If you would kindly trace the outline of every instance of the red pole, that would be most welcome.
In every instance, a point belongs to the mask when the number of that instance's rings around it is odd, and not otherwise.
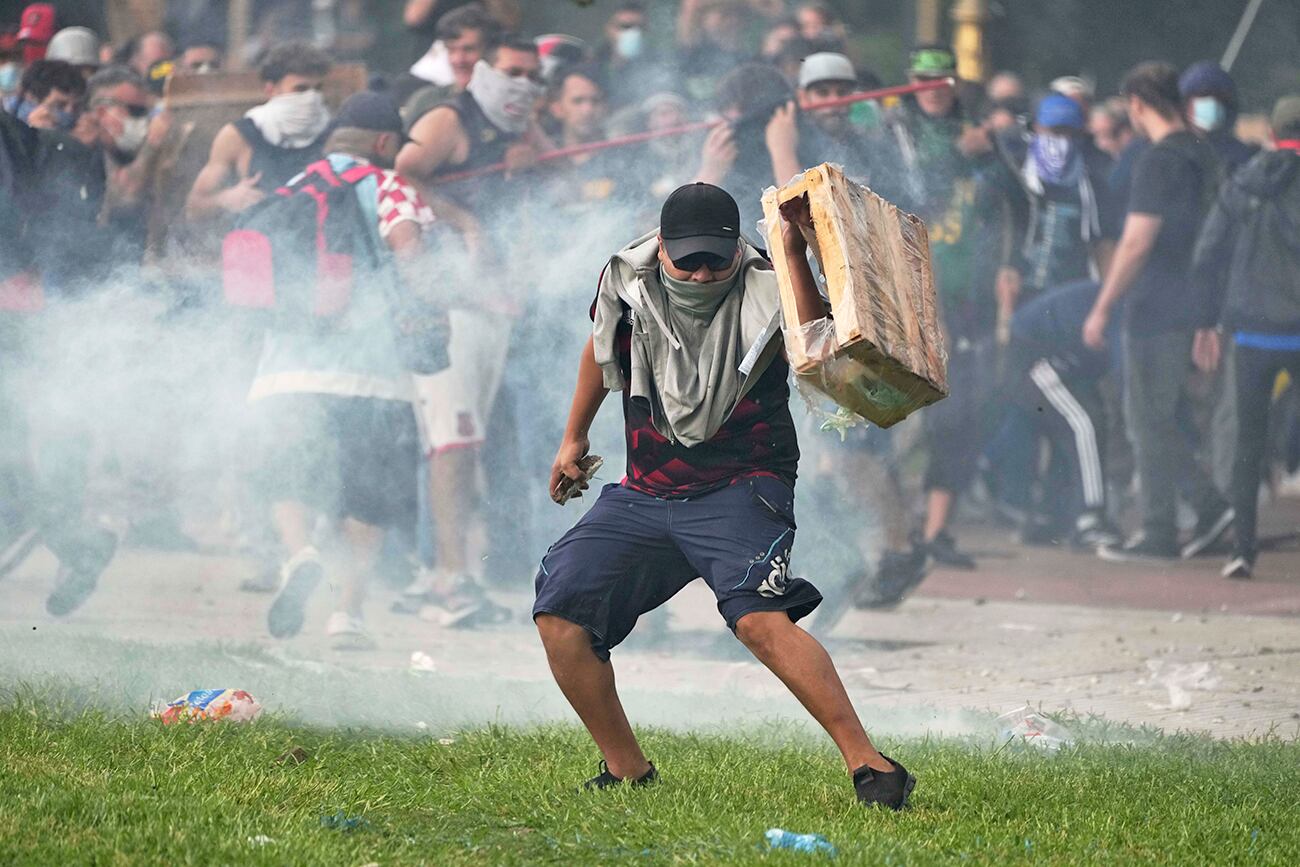
[[[536,158],[539,164],[569,157],[647,142],[655,139],[682,135],[710,129],[729,122],[722,119],[706,120],[655,131],[642,132],[600,141],[570,146],[542,153]],[[924,81],[856,93],[803,106],[802,111],[812,111],[849,105],[861,102],[955,86],[955,78],[945,78]],[[438,185],[476,178],[504,171],[508,168],[505,163],[497,163],[475,169],[448,174],[436,179]]]

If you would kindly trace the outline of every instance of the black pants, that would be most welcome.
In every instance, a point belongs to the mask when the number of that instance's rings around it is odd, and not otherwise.
[[[1200,519],[1215,515],[1227,505],[1196,456],[1178,421],[1189,399],[1187,389],[1194,333],[1188,330],[1148,335],[1124,334],[1125,373],[1125,416],[1141,482],[1143,526],[1147,538],[1170,545],[1177,541],[1176,497],[1181,490]]]
[[[1237,438],[1232,478],[1232,499],[1236,515],[1235,526],[1237,553],[1253,561],[1257,552],[1257,500],[1262,471],[1266,461],[1270,406],[1274,382],[1279,372],[1286,370],[1294,377],[1300,377],[1300,351],[1280,351],[1254,348],[1238,344],[1235,349],[1235,375]]]
[[[993,399],[997,375],[996,366],[997,349],[991,336],[974,341],[960,339],[949,349],[948,374],[949,396],[921,412],[927,444],[928,462],[923,481],[924,491],[938,490],[961,494],[967,489],[975,473],[979,457],[990,437],[994,413]]]

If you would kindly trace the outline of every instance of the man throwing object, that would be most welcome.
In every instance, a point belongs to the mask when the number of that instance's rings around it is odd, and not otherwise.
[[[590,511],[545,554],[539,571],[534,616],[556,681],[595,741],[605,761],[587,789],[652,783],[658,774],[641,750],[616,693],[609,651],[628,635],[638,619],[702,575],[714,592],[725,623],[758,659],[779,677],[834,740],[851,772],[859,801],[902,809],[916,781],[908,772],[872,746],[826,650],[794,622],[813,611],[822,598],[814,586],[789,572],[795,531],[793,492],[799,454],[789,403],[788,368],[780,335],[780,306],[776,276],[761,253],[740,239],[738,204],[719,187],[697,182],[674,191],[662,208],[660,229],[633,242],[609,260],[592,311],[594,332],[583,351],[566,431],[551,472],[550,489],[558,497],[566,477],[586,487],[581,461],[588,453],[588,429],[609,390],[622,390],[628,456],[627,475],[621,484],[607,485]],[[828,315],[807,263],[802,226],[811,225],[806,199],[784,206],[786,251],[792,266],[799,321],[805,324]]]

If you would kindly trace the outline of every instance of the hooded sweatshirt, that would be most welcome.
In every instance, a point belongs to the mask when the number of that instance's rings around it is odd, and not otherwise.
[[[780,351],[780,303],[775,275],[759,251],[743,242],[738,272],[720,297],[709,300],[674,297],[675,290],[660,278],[658,230],[638,238],[610,259],[602,277],[594,311],[594,354],[609,390],[628,390],[629,399],[648,406],[655,429],[671,442],[692,448],[712,438]],[[630,383],[626,380],[618,359],[617,331],[625,309],[632,311]],[[700,293],[707,293],[711,284],[703,284]]]
[[[1225,183],[1201,231],[1195,251],[1192,275],[1193,286],[1203,305],[1202,327],[1210,327],[1221,322],[1232,330],[1300,336],[1300,154],[1290,149],[1259,153]]]

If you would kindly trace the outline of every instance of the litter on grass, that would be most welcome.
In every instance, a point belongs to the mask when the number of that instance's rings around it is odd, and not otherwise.
[[[223,720],[233,722],[251,722],[262,712],[262,707],[247,691],[227,689],[193,690],[165,705],[155,706],[151,715],[166,725],[182,722],[193,722]]]
[[[249,845],[259,847],[274,844],[276,841],[272,838],[263,834],[249,837],[247,841]]]
[[[412,672],[419,673],[432,673],[436,672],[436,665],[432,657],[428,654],[421,651],[416,651],[411,654],[409,667]]]
[[[765,833],[765,838],[769,846],[774,849],[790,849],[796,851],[810,853],[823,853],[833,856],[837,854],[837,848],[821,835],[808,833],[801,834],[778,828],[770,828]]]
[[[1002,715],[997,718],[1001,740],[1005,743],[1017,740],[1021,743],[1050,752],[1054,752],[1073,743],[1073,735],[1066,727],[1054,722],[1027,705]]]

